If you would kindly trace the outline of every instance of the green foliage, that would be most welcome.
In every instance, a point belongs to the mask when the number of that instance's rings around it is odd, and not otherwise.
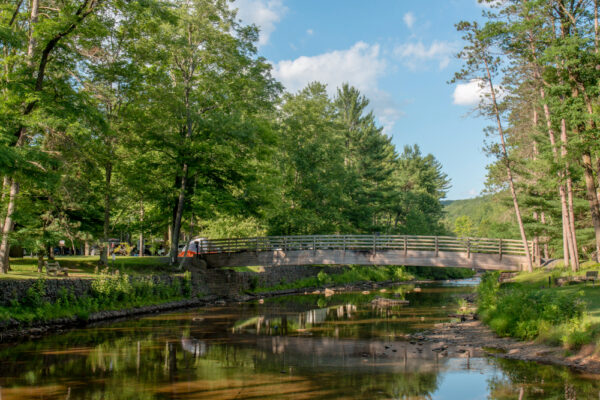
[[[454,227],[453,232],[459,237],[470,237],[474,236],[475,231],[472,220],[468,216],[464,215],[457,218],[454,222]]]
[[[332,279],[326,272],[322,271],[320,271],[317,275],[317,280],[319,284],[320,285],[324,286],[325,285],[331,284],[333,280]]]
[[[447,230],[459,236],[483,237],[496,238],[518,238],[519,234],[514,217],[513,212],[512,205],[507,203],[503,197],[499,195],[493,196],[488,195],[465,200],[458,200],[447,202],[444,206],[444,210],[445,214],[443,222]]]
[[[87,320],[90,314],[99,311],[114,310],[158,304],[164,302],[184,299],[191,297],[191,277],[187,273],[182,279],[174,278],[171,284],[157,281],[151,276],[132,278],[125,274],[101,275],[93,279],[90,296],[76,297],[69,291],[61,290],[56,301],[52,303],[45,300],[46,290],[45,280],[39,279],[32,284],[24,297],[10,307],[0,307],[0,320],[14,319],[22,322],[47,321],[59,318],[75,316],[82,320]]]
[[[552,342],[557,341],[557,335],[561,335],[560,342],[569,346],[574,346],[582,344],[582,340],[587,337],[584,331],[578,329],[581,325],[585,307],[581,292],[576,296],[570,296],[564,293],[557,293],[551,290],[541,290],[514,284],[507,287],[502,287],[497,283],[498,273],[486,273],[478,289],[478,311],[484,321],[498,334],[502,336],[511,336],[523,339],[545,338]],[[556,332],[558,326],[561,333]]]
[[[403,268],[409,273],[420,279],[427,280],[438,280],[461,279],[471,278],[471,277],[475,276],[475,271],[469,268],[447,267],[442,268],[438,267],[423,267],[407,266]]]
[[[46,293],[46,283],[44,279],[39,279],[34,282],[28,289],[25,296],[19,300],[19,303],[26,307],[31,308],[36,308],[42,306],[44,302],[44,297]]]
[[[317,287],[333,285],[341,285],[358,283],[363,282],[377,282],[390,281],[399,282],[413,280],[414,276],[407,272],[406,267],[400,266],[369,266],[351,265],[344,269],[342,273],[329,274],[324,271],[319,271],[316,277],[305,278],[297,281],[278,285],[269,288],[259,287],[251,290],[258,292],[263,292],[273,290],[295,289],[300,288]]]

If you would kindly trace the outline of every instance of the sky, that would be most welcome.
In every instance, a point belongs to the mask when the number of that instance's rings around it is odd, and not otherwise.
[[[272,63],[274,76],[293,94],[314,80],[327,84],[330,95],[334,95],[337,87],[346,82],[356,87],[370,99],[373,112],[400,153],[405,145],[418,144],[424,154],[431,153],[440,161],[452,184],[447,196],[451,200],[476,197],[484,187],[487,164],[491,161],[482,150],[484,138],[483,128],[491,123],[475,116],[471,111],[480,98],[477,82],[447,84],[462,64],[455,56],[461,48],[462,40],[454,25],[461,20],[480,20],[484,8],[473,0],[236,0],[232,7],[238,8],[238,17],[244,24],[256,24],[261,30],[258,46],[259,53]]]

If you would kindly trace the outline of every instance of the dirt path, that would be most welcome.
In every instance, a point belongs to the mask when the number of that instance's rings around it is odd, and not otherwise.
[[[481,322],[475,321],[456,322],[437,324],[433,330],[412,337],[418,340],[427,340],[438,344],[437,348],[451,356],[467,356],[475,357],[484,354],[502,358],[537,362],[565,366],[577,371],[595,375],[600,373],[600,357],[593,355],[594,349],[593,345],[585,346],[577,353],[569,356],[565,356],[565,349],[543,345],[532,342],[524,342],[509,338],[500,338]]]

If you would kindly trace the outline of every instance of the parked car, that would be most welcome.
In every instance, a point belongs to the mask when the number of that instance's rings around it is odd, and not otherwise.
[[[193,238],[187,245],[187,252],[184,253],[186,244],[179,246],[179,250],[178,257],[192,257],[197,254],[215,253],[220,251],[220,249],[216,247],[206,238]]]

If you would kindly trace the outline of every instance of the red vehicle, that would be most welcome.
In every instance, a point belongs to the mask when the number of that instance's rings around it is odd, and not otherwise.
[[[180,252],[178,253],[178,257],[192,257],[198,254],[216,253],[220,250],[212,245],[210,241],[206,238],[194,238],[186,245],[180,247]],[[187,251],[185,250],[187,246]]]

